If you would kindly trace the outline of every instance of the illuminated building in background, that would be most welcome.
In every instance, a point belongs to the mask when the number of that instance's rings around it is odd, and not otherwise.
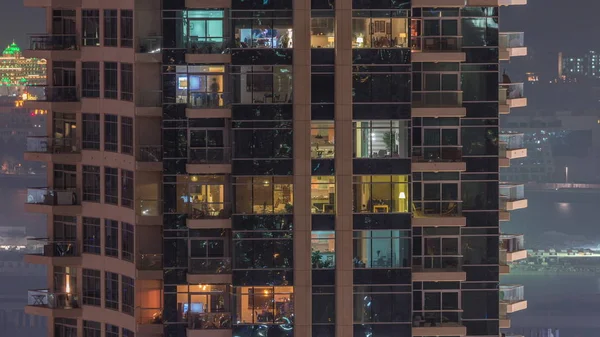
[[[537,74],[533,72],[527,72],[526,74],[527,80],[528,82],[533,83],[538,82],[539,80],[539,78]]]
[[[567,56],[560,52],[558,58],[558,78],[566,81],[570,79],[583,78],[600,78],[600,59],[599,54],[594,51],[588,51],[582,56]]]
[[[42,85],[46,83],[46,59],[28,58],[23,57],[20,48],[14,41],[5,48],[0,57],[0,96],[12,96],[19,95],[24,91],[24,87],[30,85]]]

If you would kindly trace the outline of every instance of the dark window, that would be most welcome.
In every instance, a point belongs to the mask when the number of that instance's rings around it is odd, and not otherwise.
[[[83,323],[83,337],[101,337],[101,323],[93,321],[84,320]]]
[[[105,272],[105,308],[117,310],[119,309],[119,275],[115,273]],[[117,331],[117,337],[118,337],[118,329]]]
[[[101,273],[99,270],[87,269],[83,269],[82,273],[83,277],[83,282],[82,286],[83,292],[83,304],[86,305],[101,306]]]
[[[100,67],[99,62],[82,62],[82,97],[95,98],[100,98]]]
[[[331,324],[335,323],[335,298],[334,287],[313,287],[312,302],[312,324],[323,324],[327,323]]]
[[[133,225],[128,223],[122,222],[121,225],[121,237],[122,259],[124,260],[133,262],[134,256],[133,257],[134,247],[134,229]]]
[[[104,246],[105,250],[105,256],[118,257],[119,255],[118,241],[119,229],[119,223],[115,220],[105,219],[105,242]]]
[[[133,10],[121,10],[121,47],[126,47],[133,48]]]
[[[88,253],[100,255],[102,250],[100,248],[101,244],[101,238],[100,219],[98,218],[83,217],[83,252]]]
[[[54,336],[61,337],[78,337],[77,330],[77,320],[68,318],[54,318]]]
[[[127,329],[123,328],[122,329],[122,337],[135,337],[135,333]]]
[[[121,63],[121,100],[129,101],[133,101],[133,65],[126,63]]]
[[[82,149],[95,150],[100,150],[100,115],[98,114],[82,113],[82,120],[83,126],[82,135],[83,139],[82,144]]]
[[[125,276],[121,276],[121,288],[122,308],[122,312],[133,316],[134,314],[135,303],[134,300],[134,280],[131,278]]]
[[[117,10],[111,9],[104,9],[104,46],[116,47],[118,42],[117,35],[118,37],[117,30],[118,23],[117,14]]]
[[[100,166],[95,166],[83,165],[82,168],[83,194],[83,201],[96,202],[100,202]]]
[[[118,63],[114,62],[104,62],[104,98],[113,99],[118,99]]]
[[[114,168],[106,167],[104,168],[105,182],[105,195],[104,202],[108,204],[118,205],[118,169]]]
[[[82,46],[99,46],[100,42],[99,35],[100,31],[99,24],[99,10],[95,9],[82,9]]]
[[[104,114],[104,150],[112,152],[118,152],[118,116],[114,115]]]
[[[121,206],[131,208],[133,208],[134,180],[134,176],[133,171],[121,170],[121,185],[122,183],[121,192]]]
[[[121,153],[126,154],[133,155],[133,119],[130,117],[121,117]]]
[[[119,337],[119,327],[114,325],[109,324],[105,324],[105,337]],[[117,276],[118,278],[118,275]]]

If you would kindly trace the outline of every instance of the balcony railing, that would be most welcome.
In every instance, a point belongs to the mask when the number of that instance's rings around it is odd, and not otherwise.
[[[76,257],[80,256],[81,252],[78,245],[76,241],[50,241],[47,239],[31,239],[37,241],[47,242],[36,251],[34,254],[49,257]]]
[[[500,48],[517,48],[525,46],[524,41],[524,32],[499,32],[499,44]]]
[[[163,93],[159,90],[153,90],[148,91],[141,91],[135,94],[136,106],[143,108],[149,108],[162,107],[162,97]]]
[[[200,329],[204,330],[209,329],[230,329],[232,320],[231,319],[231,314],[227,312],[219,312],[203,313],[189,312],[189,329]]]
[[[190,207],[189,218],[198,220],[199,219],[227,219],[231,217],[231,203],[227,202],[212,203],[204,202],[192,202],[188,204]]]
[[[60,190],[49,188],[27,188],[27,197],[26,204],[50,205],[54,206],[59,205],[79,205],[80,203],[76,190],[77,189]]]
[[[417,256],[413,258],[413,271],[422,272],[445,270],[446,271],[462,271],[462,255],[427,255],[425,256]]]
[[[29,96],[28,100],[36,101],[51,102],[78,102],[79,100],[78,87],[74,86],[29,86],[28,91],[31,96]]]
[[[506,89],[506,98],[509,99],[517,99],[524,98],[524,84],[522,83],[500,83],[500,87]]]
[[[413,92],[412,99],[412,106],[415,108],[447,108],[462,107],[462,91],[437,91],[433,92]]]
[[[500,236],[500,249],[502,249],[509,253],[525,250],[524,245],[524,236],[521,234],[504,234]]]
[[[189,268],[188,272],[192,274],[222,274],[231,273],[231,257],[203,258],[199,258],[189,257]]]
[[[191,92],[189,95],[189,100],[188,107],[195,109],[206,109],[227,108],[231,106],[233,95],[228,92],[216,92],[212,93],[208,92]]]
[[[507,250],[501,248],[499,251],[499,264],[503,266],[504,266],[508,265],[507,254]]]
[[[78,295],[71,293],[51,292],[47,289],[40,289],[36,290],[28,290],[28,301],[27,305],[33,306],[44,307],[52,309],[70,309],[79,308],[79,304]]]
[[[427,146],[413,147],[412,162],[460,162],[462,159],[462,146],[458,145],[443,145],[441,146]]]
[[[162,309],[160,308],[143,308],[140,307],[136,308],[137,314],[136,313],[137,319],[137,324],[163,324]]]
[[[143,162],[162,162],[162,145],[140,145],[138,149],[138,161]]]
[[[158,36],[150,36],[152,37],[147,37],[139,38],[138,43],[138,47],[137,52],[140,53],[147,53],[152,54],[161,52],[162,42],[162,37]]]
[[[163,270],[163,255],[154,253],[146,253],[144,254],[137,254],[137,262],[136,264],[138,269],[143,270]]]
[[[457,326],[461,325],[461,310],[446,310],[442,311],[413,311],[413,327],[441,327],[451,325]]]
[[[223,164],[230,163],[231,159],[230,147],[213,147],[209,148],[189,148],[188,163],[191,164]]]
[[[499,184],[499,191],[501,199],[505,199],[508,201],[512,201],[521,200],[525,199],[524,190],[524,184]]]
[[[66,35],[54,34],[36,34],[29,37],[30,41],[30,50],[56,51],[57,50],[75,50],[79,49],[77,36],[73,34]]]
[[[524,285],[500,285],[500,300],[503,301],[516,302],[525,300],[524,291]]]
[[[141,199],[137,201],[137,215],[142,216],[158,216],[162,215],[162,208],[163,204],[162,200],[155,200]]]
[[[232,39],[224,37],[200,38],[191,36],[188,45],[188,52],[194,54],[224,54],[229,53],[229,49],[233,47]]]
[[[522,133],[502,133],[498,136],[500,141],[505,143],[506,145],[506,149],[520,149],[525,148],[524,141],[524,134]]]
[[[462,201],[416,201],[412,203],[414,204],[413,212],[415,216],[420,217],[445,217],[462,216]]]
[[[29,136],[26,140],[26,151],[34,153],[46,153],[61,154],[78,153],[80,152],[79,141],[78,139],[64,138],[53,138],[42,136]]]
[[[455,52],[461,50],[462,41],[462,37],[458,36],[417,36],[415,37],[411,37],[411,44],[412,50],[416,51],[431,52]]]

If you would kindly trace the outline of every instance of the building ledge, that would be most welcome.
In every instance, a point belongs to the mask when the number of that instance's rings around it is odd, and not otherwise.
[[[421,216],[415,215],[412,220],[412,226],[415,227],[466,227],[466,218],[461,216]]]
[[[411,166],[413,172],[461,172],[466,171],[466,162],[413,162]]]
[[[454,269],[450,270],[444,269],[427,269],[427,271],[420,270],[413,268],[412,277],[413,282],[452,282],[461,282],[466,281],[466,272],[458,271]]]
[[[504,329],[512,328],[511,327],[511,320],[508,318],[500,318],[499,321],[499,328]]]
[[[525,148],[521,148],[517,149],[507,149],[506,152],[506,157],[509,159],[513,159],[526,158],[527,156],[527,149]]]
[[[82,257],[80,256],[57,257],[47,256],[39,254],[24,254],[24,262],[30,264],[44,265],[61,266],[82,266]]]
[[[506,261],[509,262],[514,262],[525,259],[528,257],[527,250],[518,250],[520,251],[508,252],[506,254]]]
[[[510,266],[508,265],[504,265],[500,264],[499,267],[499,273],[502,275],[506,275],[510,273]]]
[[[506,211],[511,211],[520,209],[524,209],[528,207],[528,200],[526,199],[519,199],[521,200],[506,201]]]
[[[512,313],[527,309],[527,300],[511,301],[505,301],[501,300],[500,303],[501,308],[501,312]]]
[[[510,221],[510,212],[506,211],[500,210],[499,215],[499,220],[502,221]]]
[[[82,308],[72,308],[68,309],[62,308],[50,308],[45,306],[41,306],[27,305],[24,310],[26,314],[38,316],[51,317],[74,318],[79,318],[82,314]]]
[[[465,7],[467,4],[467,0],[413,0],[411,4],[413,8],[414,7],[439,7],[437,8],[444,7]]]
[[[433,52],[419,51],[412,51],[411,56],[411,61],[414,62],[465,62],[466,60],[466,53],[462,52],[454,51],[437,51]]]
[[[466,336],[467,332],[465,327],[461,325],[455,324],[457,325],[448,325],[442,324],[441,326],[429,327],[413,327],[412,332],[413,336]]]
[[[466,117],[466,108],[462,107],[451,107],[429,108],[422,108],[412,107],[411,112],[411,117],[430,117],[434,118],[441,117]]]
[[[186,63],[190,64],[231,64],[231,54],[202,54],[186,53],[185,57],[186,59]],[[214,5],[209,8],[215,8]]]

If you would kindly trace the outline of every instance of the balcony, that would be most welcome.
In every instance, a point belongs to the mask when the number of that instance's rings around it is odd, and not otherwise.
[[[413,336],[462,336],[466,335],[466,329],[461,322],[461,310],[452,311],[448,311],[414,311],[413,314],[413,329],[412,327]]]
[[[500,83],[499,94],[499,114],[509,114],[511,108],[527,107],[527,99],[524,95],[524,83]]]
[[[461,50],[462,42],[462,36],[411,36],[412,62],[466,62],[466,54]]]
[[[162,63],[162,37],[158,36],[151,36],[149,37],[142,37],[138,39],[135,57],[136,62],[147,63]]]
[[[231,228],[231,203],[227,202],[205,203],[207,202],[191,202],[189,205],[190,209],[187,220],[187,227],[194,229],[200,229]]]
[[[527,200],[524,195],[524,184],[514,184],[500,183],[499,189],[500,197],[500,210],[505,211],[510,211],[527,208],[528,204]]]
[[[228,147],[209,147],[207,148],[190,148],[188,151],[188,162],[186,166],[186,171],[191,174],[226,174],[231,173],[231,149]]]
[[[412,277],[412,282],[446,282],[450,281],[461,282],[466,280],[466,274],[462,269],[461,256],[433,256],[430,255],[426,256],[413,258]]]
[[[466,171],[466,164],[462,159],[462,146],[458,145],[442,145],[440,146],[429,146],[413,147],[412,160],[412,171],[425,172],[449,172]]]
[[[510,159],[516,159],[523,158],[527,157],[527,149],[524,144],[524,133],[501,133],[499,136],[499,153],[500,167],[510,167]]]
[[[162,172],[163,168],[162,157],[162,153],[163,153],[161,145],[139,145],[137,151],[136,165],[136,169],[142,171],[149,171]]]
[[[188,47],[186,55],[186,62],[196,64],[227,64],[231,63],[230,49],[233,45],[233,41],[229,38],[224,37],[208,38],[202,38],[191,36],[188,42]]]
[[[524,285],[500,285],[500,309],[501,313],[509,314],[526,309],[527,307],[527,302],[524,297]]]
[[[163,113],[162,98],[163,93],[159,90],[149,90],[145,91],[135,92],[135,115],[142,117],[162,117]]]
[[[190,283],[226,284],[231,283],[231,257],[220,257],[200,258],[190,257],[187,276],[187,281]]]
[[[162,211],[163,201],[161,200],[141,199],[137,200],[136,209],[136,224],[150,226],[162,226]]]
[[[26,212],[49,214],[54,213],[64,215],[77,215],[81,213],[81,204],[79,199],[77,189],[72,189],[62,190],[44,187],[42,188],[28,188],[25,208]]]
[[[465,7],[467,2],[466,0],[413,0],[411,4],[414,7]]]
[[[462,105],[462,91],[436,91],[434,92],[413,92],[412,99],[412,117],[462,117],[466,116],[466,110]]]
[[[24,262],[31,264],[35,264],[59,266],[80,266],[82,262],[80,248],[76,241],[50,241],[47,239],[31,239],[36,241],[40,241],[42,244],[38,245],[35,253],[26,254],[24,257]]]
[[[81,108],[81,103],[78,91],[78,87],[74,86],[27,86],[27,100],[24,101],[24,107],[31,109],[41,109],[51,111],[74,112],[72,113],[80,112]]]
[[[29,58],[48,59],[66,61],[75,61],[81,57],[81,52],[79,46],[77,35],[41,34],[36,34],[29,37],[30,43],[29,49],[23,50],[23,57]]]
[[[232,322],[231,313],[227,312],[215,312],[205,313],[189,312],[189,323],[187,331],[187,337],[231,337],[231,326]]]
[[[81,309],[77,295],[69,292],[50,292],[49,289],[39,289],[35,290],[28,290],[27,305],[25,308],[25,313],[32,315],[51,317],[76,318],[82,315]]]
[[[212,93],[208,92],[191,92],[188,98],[188,105],[186,109],[186,116],[189,118],[231,118],[231,105],[233,96],[232,93],[226,92],[216,92]]]
[[[508,61],[512,57],[527,56],[527,48],[524,43],[524,32],[499,32],[499,59],[503,61]]]
[[[152,336],[157,335],[162,335],[164,327],[163,323],[162,310],[161,308],[147,308],[137,307],[135,313],[136,311],[136,316],[137,330],[138,334],[144,336],[148,335]]]
[[[459,201],[441,201],[413,202],[413,203],[413,216],[412,223],[413,227],[457,227],[455,226],[462,227],[466,226],[466,218],[462,216],[462,203]]]
[[[511,321],[508,315],[504,313],[505,314],[500,313],[499,318],[499,328],[502,329],[507,329],[511,328]]]
[[[81,8],[82,4],[82,0],[24,0],[24,6],[32,8],[46,8],[50,7],[51,8],[72,9],[76,9]]]
[[[505,254],[505,259],[502,263],[506,264],[527,258],[527,251],[524,247],[524,236],[521,234],[501,234],[500,237],[500,255],[502,258]]]
[[[163,280],[163,255],[159,253],[141,253],[137,254],[136,261],[136,271],[138,279],[147,280]]]
[[[501,275],[505,275],[510,273],[510,265],[508,261],[507,260],[507,251],[504,249],[500,249],[499,254],[499,271]]]
[[[81,161],[80,143],[78,139],[64,138],[53,138],[42,136],[30,136],[26,138],[26,150],[24,154],[24,159],[28,161],[53,162],[59,161],[62,163],[76,163]]]

